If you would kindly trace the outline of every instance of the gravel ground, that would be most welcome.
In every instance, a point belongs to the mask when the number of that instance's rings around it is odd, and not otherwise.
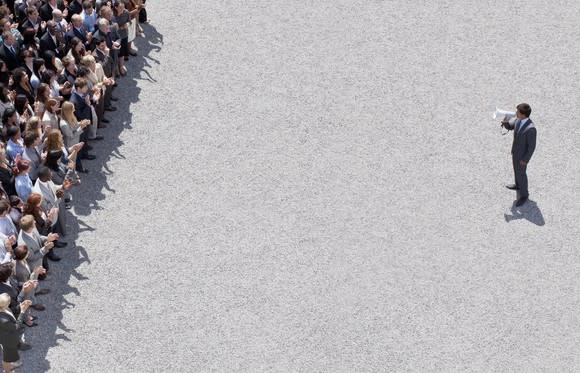
[[[40,314],[40,326],[26,331],[33,350],[23,354],[25,372],[201,372],[214,371],[427,372],[580,372],[580,260],[578,254],[580,231],[578,97],[580,3],[569,1],[454,2],[360,1],[194,1],[147,2],[153,23],[144,27],[147,37],[137,39],[140,55],[128,62],[129,73],[115,94],[121,97],[116,123],[103,131],[107,141],[97,144],[98,161],[86,162],[92,172],[77,189],[69,241],[77,245],[59,251],[64,257],[46,283],[54,291],[45,301],[51,310]],[[503,187],[512,180],[509,138],[490,117],[496,105],[511,110],[520,102],[530,103],[538,130],[538,147],[529,167],[531,201],[519,210],[512,207],[516,195]]]

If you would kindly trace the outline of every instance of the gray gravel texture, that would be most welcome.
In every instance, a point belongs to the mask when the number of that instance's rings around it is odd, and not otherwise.
[[[152,24],[144,26],[147,37],[136,40],[141,55],[128,61],[129,73],[116,93],[122,97],[116,123],[103,131],[108,140],[97,145],[98,160],[86,163],[93,171],[75,192],[78,223],[71,226],[77,247],[58,250],[67,259],[53,266],[50,311],[40,314],[41,326],[26,331],[34,350],[23,354],[27,372],[426,372],[580,372],[579,146],[578,117],[580,3],[573,1],[261,1],[187,1],[147,2]],[[538,147],[529,167],[531,201],[519,210],[512,207],[516,195],[503,187],[512,180],[509,136],[503,136],[490,115],[496,106],[512,110],[519,102],[529,102],[538,131]]]

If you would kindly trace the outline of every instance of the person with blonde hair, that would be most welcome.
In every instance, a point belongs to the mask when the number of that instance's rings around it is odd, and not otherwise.
[[[20,313],[17,318],[9,308],[11,301],[11,297],[6,293],[2,293],[0,296],[0,343],[3,349],[3,359],[2,364],[5,373],[9,373],[12,372],[13,364],[19,361],[20,357],[18,351],[19,345],[22,345],[21,341],[24,330],[24,322],[26,318],[26,313],[32,302],[29,300],[25,300],[20,303]]]
[[[74,113],[75,109],[73,104],[67,101],[62,104],[61,112],[60,129],[65,147],[71,149],[78,144],[85,144],[79,140],[85,127],[91,124],[90,120],[86,119],[78,121]],[[84,173],[88,172],[82,165],[81,156],[75,156],[71,157],[76,163],[76,170]],[[88,155],[88,151],[84,150],[85,147],[81,145],[78,151],[77,155],[81,155],[83,151]]]

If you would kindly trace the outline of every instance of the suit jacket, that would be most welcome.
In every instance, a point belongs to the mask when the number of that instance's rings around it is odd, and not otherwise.
[[[24,325],[23,323],[25,315],[23,314],[16,319],[10,315],[4,312],[0,311],[0,344],[6,348],[17,348],[18,344],[20,343],[21,337],[24,332]]]
[[[41,162],[40,155],[34,147],[28,148],[25,147],[22,154],[22,158],[30,162],[29,176],[32,181],[34,181],[37,179],[38,169]]]
[[[66,39],[70,46],[70,42],[73,37],[77,37],[78,38],[82,41],[83,45],[87,46],[86,30],[85,29],[82,25],[80,31],[73,27],[73,28],[66,33]]]
[[[29,28],[35,29],[35,26],[27,17],[23,22],[19,24],[18,29],[20,33],[24,35],[24,32]],[[42,29],[40,22],[42,21],[39,18],[37,21],[37,28],[35,34],[36,37],[41,37],[44,31],[43,27]]]
[[[514,130],[514,137],[511,151],[513,159],[518,162],[523,159],[527,164],[530,160],[535,150],[536,144],[536,136],[537,134],[535,126],[531,119],[528,118],[528,120],[522,128],[518,130],[517,129],[521,121],[517,120],[513,125],[508,125],[506,128]]]
[[[42,262],[43,256],[49,251],[44,247],[47,237],[45,236],[41,236],[35,227],[30,235],[25,233],[24,230],[21,230],[18,237],[18,244],[27,246],[29,254],[28,255],[27,261],[31,270],[33,270],[37,267],[42,266]]]
[[[20,66],[21,62],[22,62],[19,56],[19,52],[20,52],[17,46],[13,46],[15,50],[15,54],[12,54],[8,48],[3,44],[0,48],[0,59],[2,59],[6,64],[8,69],[11,71]]]
[[[58,41],[58,37],[57,39],[55,35],[56,43],[55,42],[47,30],[40,39],[39,45],[41,53],[42,52],[49,50],[53,51],[58,58],[60,58],[64,57],[64,50],[58,46],[61,46],[61,42]]]
[[[88,119],[92,121],[92,111],[90,105],[86,104],[85,100],[81,96],[74,92],[71,96],[69,101],[74,105],[75,110],[75,114],[78,121],[82,121],[84,119]]]
[[[97,48],[94,49],[93,56],[94,56],[96,61],[100,63],[101,63],[105,76],[110,78],[113,77],[114,69],[114,62],[112,57],[104,52]]]
[[[9,307],[16,317],[20,314],[20,309],[19,302],[24,300],[24,296],[23,292],[19,291],[17,288],[17,284],[11,282],[12,287],[4,283],[0,283],[0,293],[7,293],[11,298]]]

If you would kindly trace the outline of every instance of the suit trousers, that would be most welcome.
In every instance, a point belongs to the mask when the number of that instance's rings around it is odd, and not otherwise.
[[[527,172],[527,165],[523,167],[520,163],[520,160],[516,159],[512,157],[512,161],[513,165],[515,180],[516,187],[518,188],[518,192],[519,198],[526,198],[529,196],[528,189],[528,180],[526,170]]]

